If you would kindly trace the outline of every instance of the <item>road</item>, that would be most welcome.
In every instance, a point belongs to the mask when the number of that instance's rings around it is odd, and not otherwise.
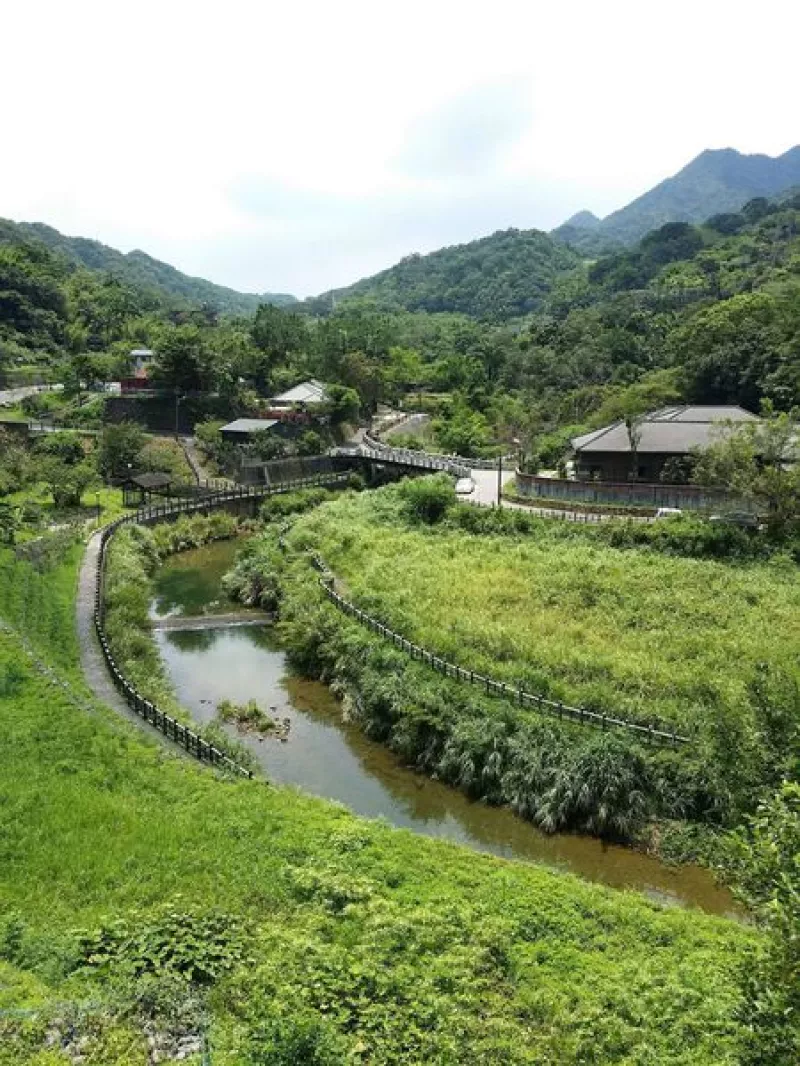
[[[505,509],[517,509],[539,517],[590,524],[608,521],[619,516],[608,513],[558,508],[517,503],[504,499],[501,506]],[[498,479],[497,470],[472,469],[471,473],[474,489],[471,494],[459,496],[462,500],[481,506],[496,506],[498,494],[497,483]],[[514,471],[503,468],[502,483],[504,487],[514,479]],[[644,523],[652,522],[653,518],[638,516],[630,516],[629,520]]]
[[[0,390],[0,407],[15,405],[28,396],[41,392],[63,389],[63,385],[43,386],[35,385],[4,390]]]
[[[486,506],[496,505],[498,498],[498,474],[497,470],[472,469],[471,475],[474,486],[473,492],[464,498],[479,505]],[[503,487],[514,479],[514,469],[504,470],[502,474],[502,481]],[[504,506],[508,505],[505,501]]]

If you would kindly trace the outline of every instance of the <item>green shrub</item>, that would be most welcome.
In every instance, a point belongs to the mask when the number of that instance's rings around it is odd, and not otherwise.
[[[237,534],[240,523],[236,517],[221,510],[215,510],[209,514],[183,515],[171,522],[162,522],[153,527],[150,535],[152,546],[160,558],[185,550],[202,546],[214,541],[229,539]]]
[[[288,493],[280,493],[267,497],[262,504],[259,511],[260,518],[264,521],[270,522],[294,514],[298,514],[310,510],[331,499],[335,498],[336,492],[320,487],[309,487]]]
[[[444,474],[418,479],[405,479],[398,487],[399,496],[404,503],[410,516],[416,520],[431,525],[440,522],[456,501],[455,489],[451,478]]]
[[[239,916],[226,911],[189,908],[179,899],[144,911],[131,913],[95,928],[77,933],[76,969],[110,972],[118,969],[137,977],[147,974],[159,975],[169,972],[175,973],[196,984],[210,984],[242,962],[245,927]]]
[[[347,1059],[347,1048],[345,1042],[337,1036],[321,1015],[307,1011],[288,1016],[276,1015],[267,1019],[251,1034],[248,1044],[246,1063],[250,1066],[341,1066]]]

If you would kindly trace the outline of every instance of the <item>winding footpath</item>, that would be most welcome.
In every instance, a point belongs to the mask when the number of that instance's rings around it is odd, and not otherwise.
[[[80,649],[80,659],[84,678],[92,693],[102,704],[112,709],[150,738],[161,742],[166,749],[185,756],[185,751],[132,710],[113,684],[98,642],[94,624],[95,587],[101,533],[98,529],[91,537],[87,544],[81,564],[76,599],[76,625]]]

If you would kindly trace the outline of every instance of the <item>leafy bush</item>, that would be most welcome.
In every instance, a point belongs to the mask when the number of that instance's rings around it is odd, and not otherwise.
[[[150,542],[157,553],[161,558],[185,550],[202,546],[214,541],[228,539],[238,534],[240,523],[236,517],[221,510],[216,510],[207,515],[182,515],[172,522],[161,522],[150,531]]]
[[[140,453],[147,439],[141,427],[133,422],[125,421],[107,426],[103,429],[100,439],[98,462],[98,468],[103,477],[107,479],[123,477],[129,473],[129,469],[137,470]]]
[[[147,974],[159,975],[168,972],[174,972],[197,984],[210,984],[242,962],[244,958],[243,946],[245,927],[239,916],[225,911],[188,908],[179,897],[173,902],[145,911],[130,914],[77,934],[76,968],[109,972],[119,968],[137,977]]]
[[[307,1011],[297,1013],[289,1017],[276,1015],[268,1018],[251,1034],[248,1042],[246,1063],[250,1066],[341,1066],[346,1059],[347,1045],[332,1029],[322,1016]]]
[[[280,592],[280,573],[283,567],[283,560],[274,541],[252,539],[242,550],[233,569],[226,574],[222,583],[224,589],[229,596],[248,606],[257,607],[272,612],[278,608]]]
[[[267,497],[262,504],[259,511],[259,515],[263,521],[271,521],[310,510],[331,499],[335,498],[336,492],[320,487],[310,487],[287,493],[282,493]]]
[[[46,434],[34,442],[33,452],[35,456],[59,459],[63,464],[72,465],[82,462],[86,454],[80,435],[67,431],[60,431]]]
[[[416,520],[431,525],[440,522],[448,511],[456,502],[455,490],[451,478],[445,474],[417,479],[405,479],[399,486],[399,495],[406,505],[409,514]]]

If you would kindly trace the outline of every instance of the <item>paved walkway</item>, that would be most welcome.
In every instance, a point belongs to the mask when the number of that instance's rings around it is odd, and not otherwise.
[[[211,474],[204,466],[204,458],[197,446],[195,438],[191,436],[181,436],[179,439],[185,455],[198,484],[207,481],[211,481],[215,480],[225,482],[229,482],[227,478],[221,478]]]
[[[0,390],[0,407],[10,405],[15,405],[25,398],[38,393],[63,389],[63,385],[56,385],[48,386],[35,385],[13,388],[5,390]]]
[[[464,499],[483,506],[497,505],[498,491],[498,474],[497,470],[472,469],[471,476],[475,487],[473,493]],[[504,486],[514,478],[514,469],[504,469],[502,475],[502,482]],[[504,501],[502,506],[509,506],[508,502]]]
[[[97,699],[136,726],[149,737],[158,740],[166,747],[185,756],[186,752],[136,714],[131,709],[112,683],[105,660],[97,640],[94,624],[94,601],[97,560],[100,546],[100,530],[92,535],[87,545],[80,569],[76,602],[76,623],[80,648],[81,665],[86,682]]]
[[[76,602],[76,623],[80,648],[81,666],[88,685],[97,698],[132,721],[140,721],[113,685],[97,639],[94,624],[94,602],[97,560],[100,546],[100,531],[92,535],[87,545],[80,569]]]

